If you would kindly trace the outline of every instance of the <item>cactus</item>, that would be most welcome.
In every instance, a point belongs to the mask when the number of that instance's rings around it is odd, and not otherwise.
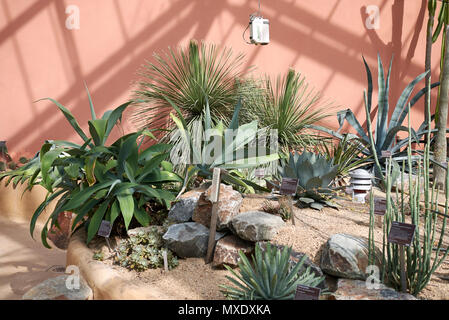
[[[435,185],[430,188],[430,135],[428,135],[423,157],[418,162],[417,168],[418,182],[424,176],[424,189],[420,188],[418,183],[413,184],[411,175],[409,175],[408,205],[406,201],[406,190],[396,191],[396,200],[392,196],[391,190],[393,181],[392,172],[399,169],[399,164],[393,165],[395,161],[389,161],[387,168],[386,175],[381,177],[386,188],[387,209],[384,217],[383,226],[382,269],[380,274],[382,282],[389,284],[396,288],[400,288],[400,265],[399,261],[400,251],[399,245],[387,243],[387,235],[393,221],[412,223],[416,225],[415,235],[412,245],[406,248],[406,281],[409,292],[415,295],[422,291],[428,283],[432,275],[448,255],[449,249],[443,249],[442,246],[448,214],[449,186],[449,173],[446,169],[446,200],[444,208],[444,214],[438,212],[439,203]],[[370,212],[369,257],[373,259],[374,251],[373,227],[374,221],[374,208],[371,200]],[[407,150],[408,158],[407,164],[408,171],[412,173],[412,156],[411,139]],[[371,141],[373,143],[373,137],[371,129],[371,121],[367,110],[367,123]],[[443,216],[441,231],[437,226],[438,214]],[[402,164],[401,177],[403,184],[406,166],[404,161]],[[422,210],[420,204],[421,193],[424,195],[424,205]],[[380,167],[379,160],[374,152],[376,167]],[[410,118],[409,113],[409,134],[411,137]],[[430,111],[427,107],[428,119],[430,118]],[[436,240],[438,245],[433,248]],[[410,217],[405,215],[410,213]],[[430,119],[428,124],[430,128]]]

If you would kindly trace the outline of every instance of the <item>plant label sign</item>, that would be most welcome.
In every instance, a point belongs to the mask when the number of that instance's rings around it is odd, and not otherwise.
[[[287,195],[295,195],[297,190],[298,180],[299,179],[289,178],[282,178],[282,181],[280,189],[280,194]]]
[[[388,235],[388,242],[397,244],[409,247],[411,244],[413,240],[415,232],[416,227],[414,224],[410,224],[398,222],[393,221],[392,224],[390,231]]]
[[[382,158],[388,158],[392,156],[392,152],[388,150],[385,150],[381,151],[381,154]]]
[[[258,178],[264,178],[265,174],[265,170],[262,168],[258,169],[256,169],[255,172],[255,177]]]
[[[377,215],[381,216],[385,215],[386,211],[386,199],[376,197],[374,200],[374,214]]]
[[[105,220],[103,220],[100,225],[98,233],[98,235],[103,237],[108,238],[110,235],[112,228],[112,226],[110,222]]]
[[[319,297],[321,293],[321,289],[320,288],[312,287],[304,285],[298,285],[296,291],[294,300],[319,300]]]

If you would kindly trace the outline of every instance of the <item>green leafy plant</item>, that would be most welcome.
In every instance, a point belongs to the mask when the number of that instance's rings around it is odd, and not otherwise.
[[[103,219],[109,221],[113,227],[117,218],[128,228],[133,219],[145,227],[150,223],[149,213],[145,210],[148,202],[155,201],[169,207],[182,181],[180,177],[171,171],[171,164],[166,161],[171,145],[157,144],[145,150],[139,151],[142,138],[148,136],[153,137],[152,133],[146,130],[127,134],[107,147],[106,142],[110,133],[126,108],[131,103],[126,103],[113,110],[106,111],[101,118],[97,118],[89,94],[89,101],[92,117],[88,122],[91,138],[86,135],[68,109],[53,99],[48,99],[56,105],[83,140],[83,146],[67,141],[48,141],[42,147],[38,156],[23,167],[16,170],[0,174],[0,180],[9,177],[7,182],[22,183],[27,182],[30,190],[36,183],[47,189],[48,193],[46,198],[33,214],[30,225],[30,232],[32,237],[37,219],[51,202],[57,198],[56,206],[43,228],[41,234],[42,243],[48,248],[47,235],[49,228],[56,224],[59,213],[66,211],[73,212],[76,216],[73,223],[72,230],[81,222],[87,229],[87,243],[91,241],[96,234]]]
[[[261,251],[260,244],[256,244],[255,253],[252,257],[252,262],[239,250],[240,259],[238,264],[240,272],[240,276],[233,269],[225,265],[235,278],[226,276],[235,286],[220,285],[221,291],[227,298],[237,300],[289,300],[293,299],[297,285],[316,286],[323,281],[324,277],[317,277],[308,267],[304,272],[300,272],[307,257],[306,255],[299,261],[294,266],[290,263],[291,247],[285,247],[281,250],[268,243],[265,251]]]
[[[300,202],[304,205],[319,210],[326,206],[336,207],[329,201],[333,196],[336,189],[333,184],[338,172],[338,166],[334,164],[324,156],[310,152],[305,151],[302,153],[291,153],[287,161],[282,159],[278,169],[279,173],[281,177],[298,179],[298,184],[297,193]]]
[[[123,267],[140,272],[144,271],[150,268],[158,268],[164,266],[163,254],[163,250],[167,250],[167,260],[169,269],[175,268],[179,263],[175,255],[169,250],[163,248],[163,243],[162,234],[157,226],[153,226],[145,231],[141,230],[136,234],[130,236],[129,239],[125,239],[121,241],[116,249],[113,261]]]
[[[316,131],[309,129],[310,126],[322,120],[330,115],[328,111],[331,106],[329,103],[322,103],[320,92],[311,91],[304,76],[290,68],[285,76],[279,76],[275,82],[271,78],[267,77],[262,87],[262,99],[259,99],[248,111],[251,115],[253,119],[258,119],[260,126],[278,130],[278,138],[280,147],[283,153],[287,154],[291,148],[308,149],[317,145],[321,145],[326,138],[318,135]]]

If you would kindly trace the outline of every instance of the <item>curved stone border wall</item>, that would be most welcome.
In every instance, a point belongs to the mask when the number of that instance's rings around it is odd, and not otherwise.
[[[81,229],[72,234],[67,252],[67,266],[71,265],[75,265],[79,267],[81,276],[84,278],[92,290],[94,300],[153,300],[160,299],[161,296],[156,288],[151,288],[147,285],[133,283],[125,279],[120,273],[109,266],[99,261],[93,259],[94,252],[86,246],[86,233]]]
[[[47,192],[42,186],[36,186],[30,191],[23,192],[26,188],[26,184],[22,185],[18,185],[15,190],[10,183],[6,188],[3,180],[0,184],[0,216],[15,222],[30,222],[33,213],[44,200]],[[45,223],[48,217],[53,210],[56,203],[56,200],[50,204],[44,212],[43,212],[38,220],[38,223]]]

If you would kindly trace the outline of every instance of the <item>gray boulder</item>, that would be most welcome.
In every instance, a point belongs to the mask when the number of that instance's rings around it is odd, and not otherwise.
[[[285,226],[284,221],[279,217],[265,212],[259,211],[248,211],[240,214],[236,216],[231,220],[233,232],[237,235],[243,239],[254,242],[261,241],[269,240],[273,239],[280,229]]]
[[[177,202],[172,206],[168,214],[168,219],[172,221],[181,223],[183,222],[187,222],[191,220],[199,199],[204,190],[191,190],[181,195]]]
[[[25,293],[22,298],[24,300],[93,300],[93,293],[91,288],[87,284],[85,280],[79,274],[78,276],[72,275],[62,275],[57,277],[48,279],[35,286]]]
[[[376,284],[377,287],[370,287],[365,281],[344,279],[339,279],[337,286],[338,287],[336,291],[330,295],[330,300],[419,300],[413,296],[407,293],[402,293],[398,292],[393,289],[388,287],[381,283]]]
[[[178,256],[183,258],[192,257],[205,257],[207,250],[209,235],[209,229],[201,224],[193,222],[188,222],[179,224],[171,225],[163,236],[163,239],[166,243],[169,249],[175,252]],[[215,240],[217,241],[225,235],[224,233],[216,232]]]
[[[365,280],[367,276],[366,269],[369,265],[368,256],[368,242],[366,239],[346,234],[335,234],[330,237],[323,249],[320,265],[322,271],[330,275],[342,278]],[[380,261],[381,253],[376,248],[376,258],[375,265],[380,266]]]

